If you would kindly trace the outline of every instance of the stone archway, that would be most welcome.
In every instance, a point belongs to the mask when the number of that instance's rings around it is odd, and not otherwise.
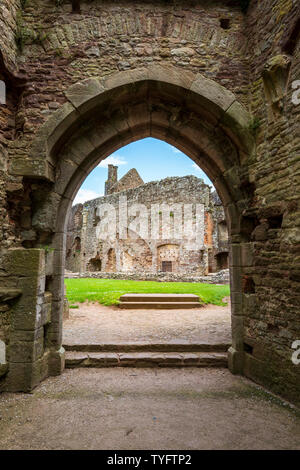
[[[59,374],[64,367],[63,362],[64,352],[61,347],[65,247],[67,218],[73,199],[83,180],[98,163],[120,147],[144,137],[152,136],[172,144],[192,158],[207,174],[214,184],[223,203],[230,235],[231,250],[232,344],[229,355],[229,367],[234,372],[243,372],[243,343],[242,290],[241,283],[242,273],[241,246],[246,254],[247,230],[243,229],[242,210],[248,206],[250,200],[248,167],[254,153],[254,140],[249,128],[250,116],[233,94],[218,84],[199,75],[169,67],[152,66],[152,67],[117,73],[103,79],[92,78],[76,84],[64,93],[68,101],[50,117],[37,134],[32,146],[30,158],[22,170],[23,176],[42,178],[48,183],[33,217],[33,226],[37,233],[49,238],[53,252],[47,258],[46,290],[51,293],[51,320],[46,333],[46,342],[50,351],[48,374]],[[12,162],[12,172],[20,174],[17,166]]]

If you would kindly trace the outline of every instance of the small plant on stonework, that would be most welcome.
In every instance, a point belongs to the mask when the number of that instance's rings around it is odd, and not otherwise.
[[[23,27],[22,25],[18,25],[16,30],[15,37],[15,41],[17,45],[19,51],[22,52],[24,48],[24,45],[27,43],[33,42],[34,40],[33,32],[27,28]]]
[[[15,36],[15,41],[18,49],[22,54],[24,47],[24,45],[27,44],[33,43],[42,44],[43,42],[47,37],[47,36],[44,32],[40,30],[36,32],[31,29],[25,27],[24,28],[22,15],[19,13],[17,17],[17,24]]]
[[[261,120],[259,118],[255,117],[250,121],[248,128],[249,126],[249,130],[256,134],[257,130],[260,128],[261,124]]]
[[[62,49],[58,48],[56,49],[55,49],[54,53],[56,57],[62,57],[63,53]]]
[[[42,45],[45,40],[47,39],[47,35],[46,33],[42,31],[38,31],[38,32],[34,34],[33,39],[33,41],[34,43]]]
[[[25,9],[26,5],[28,1],[29,0],[21,0],[21,8],[24,9]]]
[[[15,35],[15,40],[17,47],[20,52],[22,52],[24,47],[24,37],[22,33],[22,29],[21,28],[17,28]]]
[[[43,246],[40,247],[43,249],[44,249],[46,254],[47,254],[54,251],[54,248],[47,245]]]
[[[18,11],[16,20],[16,24],[15,41],[18,49],[21,53],[23,51],[25,39],[23,23],[22,15],[21,15],[20,11]]]
[[[170,217],[174,217],[174,213],[172,212],[170,212]]]

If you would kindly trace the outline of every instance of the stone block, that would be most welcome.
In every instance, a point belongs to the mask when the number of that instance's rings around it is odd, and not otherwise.
[[[240,313],[239,315],[236,315],[233,311],[232,314],[231,318],[232,338],[232,346],[237,350],[243,350],[244,332],[244,320],[242,314],[241,316],[241,306],[237,307],[237,308]]]
[[[52,305],[51,301],[47,302],[44,302],[42,306],[41,313],[41,324],[43,325],[48,324],[51,320],[51,311]]]
[[[32,222],[33,228],[39,231],[46,232],[54,232],[56,228],[56,221],[59,210],[60,203],[62,198],[57,192],[51,191],[47,196],[46,200],[41,201],[34,214],[32,218]]]
[[[38,384],[48,376],[48,352],[43,357],[33,363],[13,363],[13,362],[9,364],[9,369],[4,382],[1,388],[2,391],[15,392],[29,392],[33,390]]]
[[[63,371],[65,367],[65,351],[63,347],[60,347],[60,349],[55,351],[50,351],[49,358],[49,375],[52,376],[60,375]]]
[[[255,150],[255,140],[253,135],[250,130],[251,117],[250,115],[241,104],[236,101],[235,100],[221,117],[220,124],[228,134],[236,145],[249,155],[251,158]]]
[[[64,299],[63,314],[63,320],[65,320],[69,318],[69,303],[67,299],[67,298]]]
[[[79,110],[81,114],[83,114],[91,109],[95,106],[95,100],[99,95],[105,91],[105,86],[96,78],[89,78],[85,80],[77,83],[68,88],[65,92],[65,95],[75,108]]]
[[[241,262],[243,267],[246,267],[254,265],[253,264],[254,259],[253,248],[253,244],[251,243],[242,243],[241,246]]]
[[[8,363],[2,364],[4,363],[0,363],[0,378],[6,375],[8,371],[9,367]],[[1,385],[0,387],[0,392],[1,390]]]
[[[44,250],[40,249],[27,249],[17,248],[8,250],[5,254],[1,256],[1,265],[7,274],[11,276],[19,276],[27,278],[39,277],[40,275],[44,273],[45,265]],[[22,283],[20,280],[20,289]]]
[[[219,117],[223,115],[230,107],[236,100],[234,94],[216,82],[205,77],[203,75],[197,74],[197,75],[190,88],[191,91],[197,93],[197,99],[200,97],[202,105],[211,112],[212,112]]]
[[[50,162],[45,159],[37,158],[18,158],[16,157],[11,160],[9,168],[9,173],[14,176],[21,176],[30,178],[35,179],[42,179],[50,182],[54,182],[55,178],[53,166]]]
[[[43,335],[39,337],[34,339],[34,341],[16,341],[16,339],[12,340],[10,346],[10,363],[14,362],[19,363],[32,363],[36,361],[42,357],[44,350],[44,340]]]
[[[231,346],[228,351],[228,367],[230,371],[234,374],[241,374],[243,373],[244,357],[244,351],[239,351],[235,349],[235,348]]]
[[[17,289],[2,287],[4,288],[0,288],[0,302],[3,303],[13,299],[17,298],[22,294],[22,290],[21,289]]]
[[[38,147],[44,143],[44,146],[42,156],[46,153],[46,157],[48,157],[47,153],[51,154],[51,150],[53,147],[70,127],[78,121],[79,116],[77,111],[71,103],[65,103],[53,113],[52,113],[50,117],[44,124],[38,133],[31,150],[30,156],[33,157],[39,149],[35,146],[39,141]]]
[[[2,365],[6,364],[6,345],[4,341],[0,340],[0,365]]]
[[[16,330],[33,330],[41,326],[42,313],[43,297],[42,295],[38,296],[34,295],[34,296],[25,295],[25,292],[20,299],[13,307],[11,317],[11,323],[12,327]]]
[[[240,267],[242,266],[241,257],[241,245],[239,244],[231,244],[231,263],[233,267]]]
[[[241,292],[242,286],[242,271],[240,267],[232,267],[230,271],[230,274],[231,288],[233,291],[234,292]]]

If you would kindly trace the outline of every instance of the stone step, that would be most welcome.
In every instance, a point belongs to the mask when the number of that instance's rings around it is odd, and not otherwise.
[[[88,367],[92,368],[115,367],[218,367],[227,368],[227,353],[215,352],[208,353],[200,352],[170,352],[162,353],[146,352],[118,353],[108,352],[96,353],[88,352],[68,351],[66,354],[66,368],[77,368]]]
[[[161,302],[131,302],[127,301],[125,302],[120,302],[118,306],[122,309],[155,309],[153,310],[162,309],[160,310],[167,309],[183,309],[200,308],[202,305],[198,302]]]
[[[126,352],[227,352],[231,344],[229,343],[202,343],[204,342],[193,343],[181,340],[179,341],[174,340],[167,343],[134,342],[114,343],[101,344],[97,343],[91,344],[64,344],[63,346],[66,351],[88,352],[115,352],[119,353]]]
[[[165,302],[197,302],[199,305],[199,296],[192,294],[160,294],[162,293],[144,294],[140,293],[138,294],[125,294],[121,296],[119,300],[122,302],[156,302],[160,303]]]

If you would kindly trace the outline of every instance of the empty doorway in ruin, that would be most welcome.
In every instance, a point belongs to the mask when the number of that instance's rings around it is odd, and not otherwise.
[[[33,216],[37,238],[37,246],[41,246],[38,240],[47,238],[47,243],[52,249],[46,260],[47,266],[45,288],[51,302],[51,321],[45,327],[45,361],[50,360],[49,374],[59,373],[63,369],[62,328],[62,316],[64,300],[64,281],[67,221],[74,197],[87,175],[100,161],[126,144],[150,136],[163,140],[181,150],[203,169],[215,186],[225,210],[230,246],[232,345],[229,352],[229,368],[235,372],[243,372],[244,348],[243,340],[244,330],[242,310],[242,270],[252,225],[243,219],[243,209],[249,206],[252,195],[248,172],[248,160],[254,152],[254,140],[247,126],[250,121],[248,113],[232,93],[213,81],[175,67],[150,67],[118,73],[101,80],[91,79],[75,84],[65,92],[67,102],[49,118],[37,133],[31,149],[30,159],[37,162],[43,159],[43,165],[32,165],[33,172],[37,169],[49,183],[44,189]],[[241,247],[245,251],[241,259]],[[30,363],[26,368],[30,375]],[[18,374],[15,368],[10,374]]]
[[[138,280],[146,292],[147,288],[142,281],[158,281],[156,293],[171,287],[164,282],[171,282],[175,294],[180,282],[193,281],[197,283],[206,281],[208,258],[208,250],[218,251],[225,248],[224,239],[219,237],[219,224],[226,216],[214,188],[209,186],[209,181],[189,157],[161,140],[147,138],[131,143],[106,159],[88,176],[74,201],[68,226],[68,245],[72,246],[71,229],[74,237],[81,233],[83,251],[81,277],[90,278],[90,282],[79,281],[86,286],[87,298],[91,291],[94,296],[97,290],[121,289],[119,280]],[[128,309],[106,306],[102,304],[85,304],[70,310],[70,318],[64,323],[63,344],[67,350],[84,344],[85,349],[91,344],[128,344],[134,349],[137,342],[145,342],[151,351],[152,344],[164,343],[163,348],[170,347],[173,341],[195,344],[209,342],[220,352],[222,345],[225,352],[230,343],[230,307],[212,306],[202,308],[198,302],[198,308],[186,311],[183,305],[177,304],[177,310],[168,310],[169,306],[159,305],[158,311],[154,308]],[[128,229],[126,234],[121,234],[117,223],[114,232],[109,232],[109,226],[121,218],[124,225],[124,212],[128,213]],[[198,223],[203,233],[203,240],[197,240],[197,246],[193,246],[193,229]],[[95,198],[84,202],[85,194],[91,195],[93,190],[105,189],[106,194],[95,194]],[[66,282],[68,289],[76,289],[76,281],[68,279],[68,272]],[[123,282],[129,293],[139,286]],[[92,260],[103,260],[100,273]],[[188,282],[183,293],[188,294],[193,282]],[[152,233],[153,222],[158,222],[157,233]],[[151,156],[152,173],[145,158]],[[175,176],[177,171],[182,174],[184,168],[187,176]],[[121,167],[112,166],[119,159]],[[78,217],[80,209],[85,216]],[[220,283],[222,278],[218,277],[215,283]],[[126,205],[120,203],[126,199]],[[212,234],[206,234],[211,229]],[[75,271],[71,276],[77,276]]]

